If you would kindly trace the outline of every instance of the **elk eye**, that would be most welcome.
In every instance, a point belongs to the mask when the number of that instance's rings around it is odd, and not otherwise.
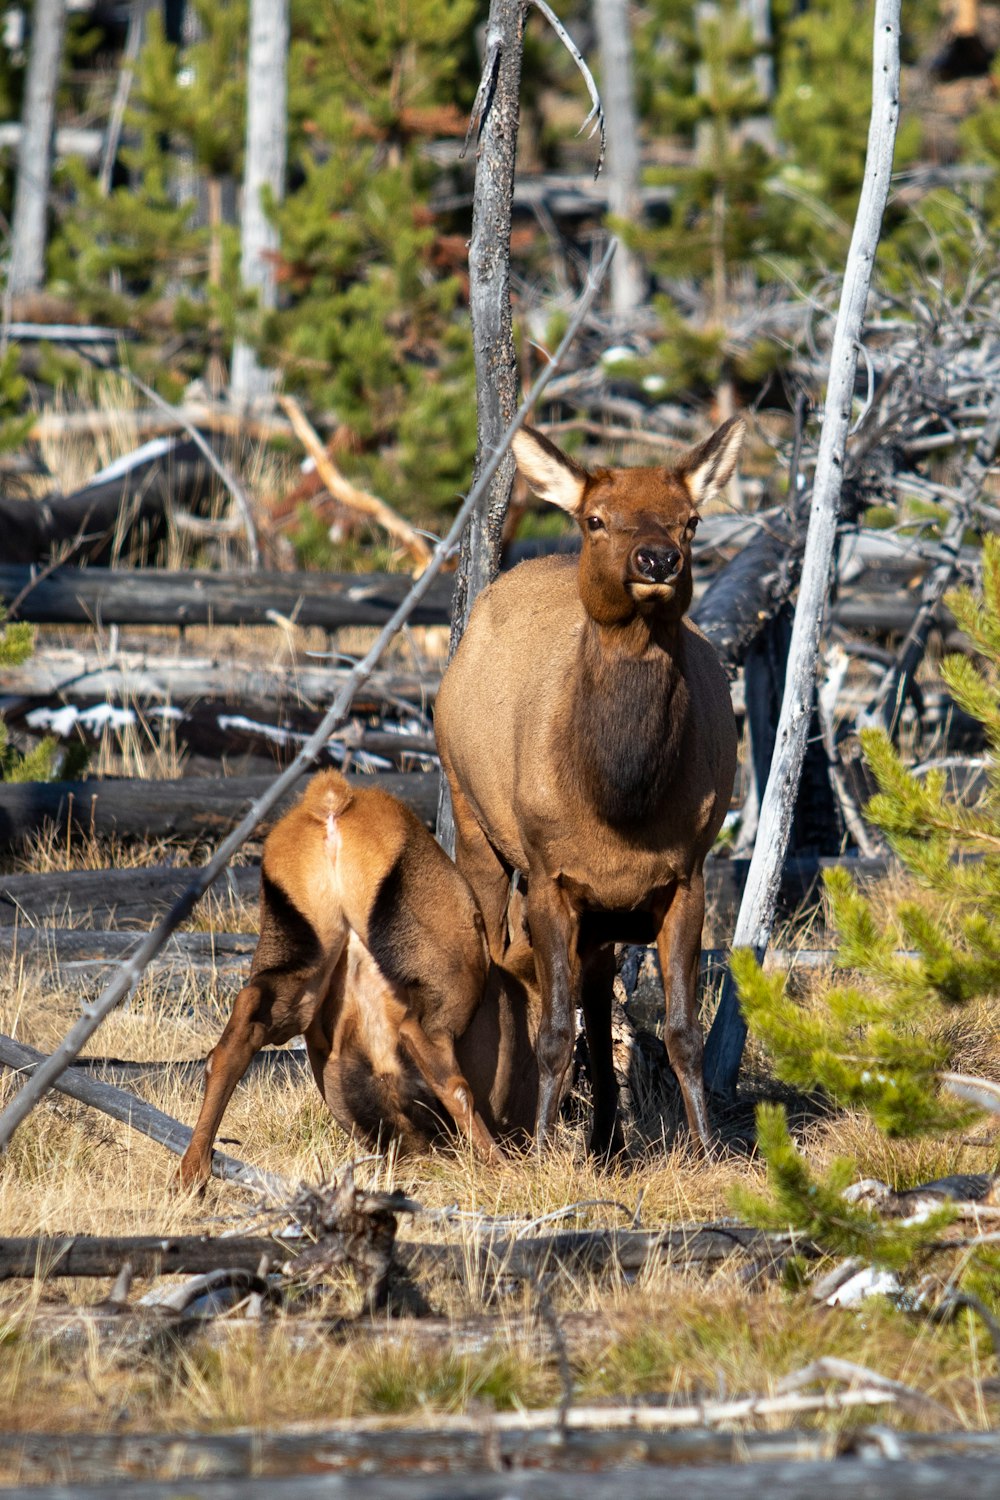
[[[590,532],[595,533],[606,529],[604,520],[598,514],[591,514],[586,519],[587,528]]]

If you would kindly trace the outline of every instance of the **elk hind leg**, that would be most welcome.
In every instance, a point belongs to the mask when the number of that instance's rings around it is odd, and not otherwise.
[[[697,1010],[697,986],[704,915],[704,879],[700,871],[686,882],[677,884],[657,936],[657,945],[664,985],[666,1010],[665,1040],[669,1061],[680,1086],[691,1135],[709,1155],[712,1147],[703,1077],[703,1034]]]
[[[608,945],[591,954],[585,962],[582,984],[582,1007],[588,1047],[593,1103],[593,1125],[589,1145],[590,1154],[599,1160],[608,1161],[624,1153],[624,1141],[618,1113],[618,1085],[613,1062],[611,1017],[615,966],[614,949]]]

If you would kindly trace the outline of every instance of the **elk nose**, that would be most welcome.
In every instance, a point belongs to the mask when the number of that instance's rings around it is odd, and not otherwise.
[[[679,572],[682,562],[682,556],[679,550],[673,547],[642,546],[636,549],[633,558],[635,568],[644,580],[656,583],[666,582]]]

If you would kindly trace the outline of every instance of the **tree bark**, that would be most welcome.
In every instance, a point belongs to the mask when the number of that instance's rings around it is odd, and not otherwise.
[[[798,788],[813,702],[820,629],[825,609],[840,510],[840,498],[859,347],[875,255],[888,194],[899,109],[899,67],[900,0],[877,0],[874,25],[873,96],[864,178],[848,257],[831,354],[831,364],[813,490],[813,498],[775,750],[761,808],[760,825],[732,946],[752,947],[760,958],[769,940]],[[705,1079],[714,1093],[734,1093],[747,1030],[730,976],[726,983],[705,1052]]]
[[[602,94],[606,111],[608,147],[606,168],[609,214],[629,225],[638,225],[644,216],[640,187],[640,134],[635,102],[634,67],[629,0],[594,0],[594,16],[600,49]],[[627,324],[644,300],[644,278],[639,260],[623,242],[617,253],[611,271],[611,299],[615,322]]]
[[[66,0],[36,0],[32,28],[32,40],[26,82],[11,237],[11,252],[7,288],[10,298],[39,289],[44,281],[48,198],[50,184],[55,112],[66,12]]]
[[[518,376],[510,299],[510,234],[519,113],[519,96],[525,11],[525,0],[491,0],[485,43],[486,90],[480,125],[469,258],[471,315],[477,388],[477,451],[475,469],[477,479],[494,452],[517,407]],[[503,526],[516,467],[512,453],[508,451],[464,534],[456,578],[449,654],[454,655],[476,597],[499,571]],[[446,784],[443,780],[438,819],[438,837],[446,849],[453,850],[454,830]]]
[[[288,0],[250,0],[250,38],[247,71],[247,127],[241,227],[241,279],[244,290],[257,293],[258,305],[268,310],[276,306],[276,279],[273,258],[279,247],[279,234],[265,212],[264,193],[281,202],[284,191],[287,149],[287,57],[289,37]],[[261,367],[250,344],[239,338],[234,345],[231,378],[231,392],[234,402],[247,405],[271,394],[274,373]]]

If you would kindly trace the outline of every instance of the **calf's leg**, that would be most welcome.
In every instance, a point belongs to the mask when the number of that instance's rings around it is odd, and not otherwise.
[[[187,1188],[203,1185],[211,1175],[212,1146],[230,1098],[256,1053],[266,1045],[280,1045],[307,1030],[326,993],[325,974],[290,974],[265,970],[253,977],[238,995],[219,1041],[206,1060],[204,1097],[196,1125],[177,1172],[181,1186]]]

